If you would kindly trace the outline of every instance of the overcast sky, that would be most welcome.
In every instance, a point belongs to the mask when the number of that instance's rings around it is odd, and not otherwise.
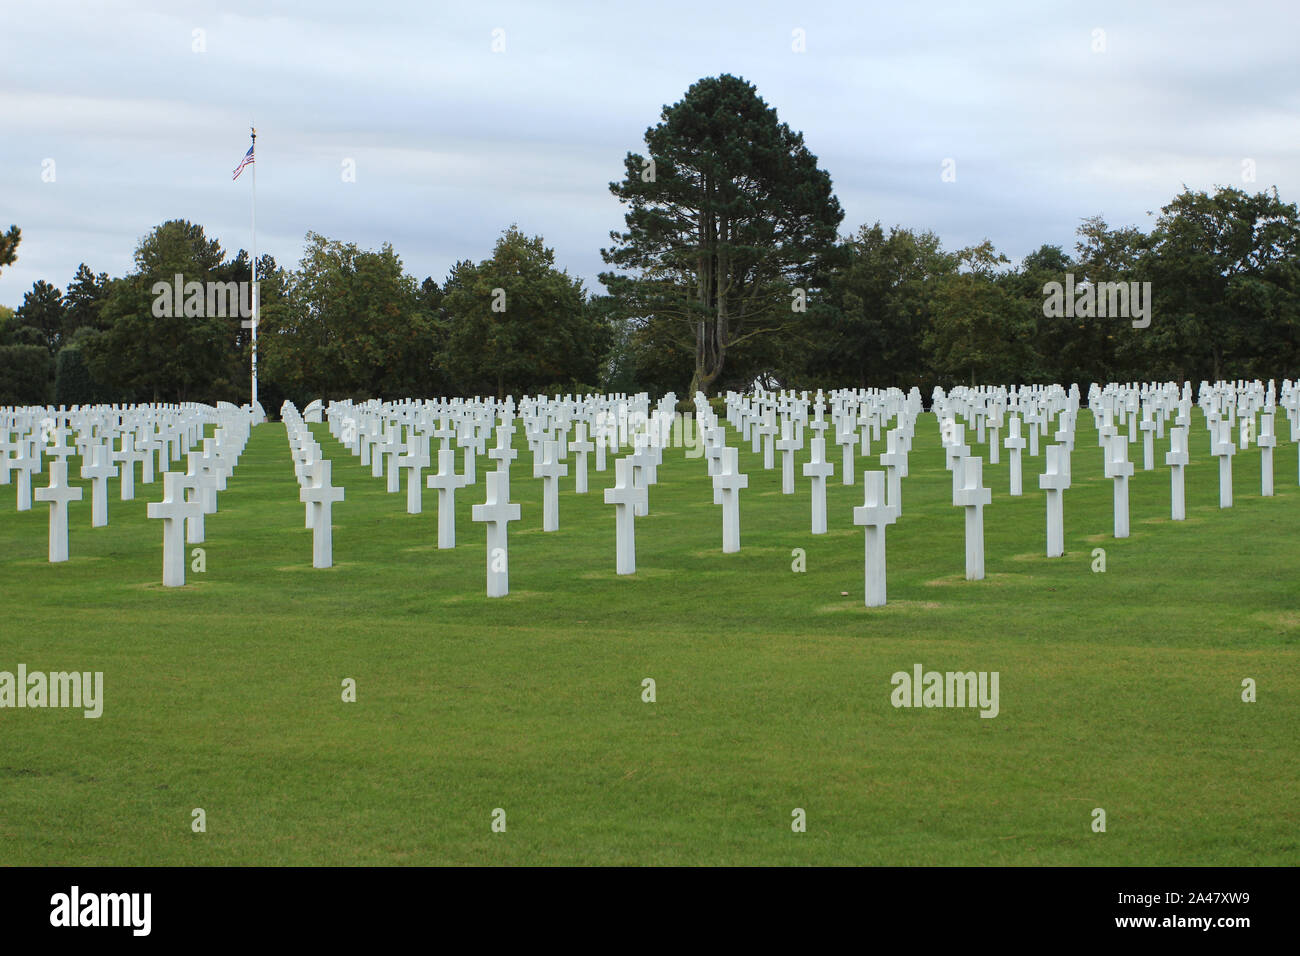
[[[700,77],[729,72],[749,79],[829,171],[845,214],[843,233],[876,221],[935,231],[949,249],[988,239],[1015,261],[1046,241],[1071,249],[1080,219],[1100,213],[1113,225],[1151,226],[1150,215],[1182,189],[1228,184],[1256,191],[1276,184],[1285,200],[1300,201],[1300,5],[1291,0],[1214,2],[1020,3],[690,2],[483,2],[84,0],[0,0],[0,224],[23,228],[18,262],[0,272],[0,304],[15,306],[38,277],[65,288],[80,261],[115,276],[127,272],[138,239],[159,222],[180,217],[199,223],[230,252],[250,245],[251,175],[230,179],[257,123],[257,245],[286,266],[298,262],[308,229],[370,249],[391,241],[411,274],[443,280],[453,261],[485,258],[507,225],[544,236],[562,266],[599,292],[600,250],[623,212],[606,187],[661,112]],[[942,181],[944,160],[954,160],[955,182]],[[355,162],[355,182],[343,182],[344,160]],[[494,29],[506,47],[493,53]]]

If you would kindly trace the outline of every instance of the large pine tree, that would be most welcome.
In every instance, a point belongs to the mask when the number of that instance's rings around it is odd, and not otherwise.
[[[600,276],[627,316],[678,326],[678,334],[694,345],[694,365],[690,389],[708,391],[728,367],[729,378],[739,380],[761,370],[781,332],[799,318],[797,289],[807,294],[817,283],[822,257],[833,248],[843,212],[832,192],[831,179],[804,145],[802,134],[791,130],[745,80],[726,74],[697,81],[679,102],[663,109],[661,122],[644,134],[649,156],[629,152],[625,160],[625,178],[609,188],[628,207],[625,233],[610,233],[615,246],[601,251],[606,263],[623,271]]]

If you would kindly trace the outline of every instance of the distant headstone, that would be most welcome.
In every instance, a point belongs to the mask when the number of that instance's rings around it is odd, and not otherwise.
[[[34,439],[20,437],[18,443],[19,448],[14,458],[9,462],[8,467],[17,472],[16,487],[16,510],[20,512],[32,510],[32,474],[40,472],[42,464],[42,454]]]
[[[794,471],[795,452],[801,447],[801,442],[794,437],[791,419],[783,418],[781,426],[781,437],[776,443],[776,448],[782,452],[782,493],[787,495],[794,494],[795,490]]]
[[[1215,423],[1217,439],[1212,446],[1212,454],[1219,459],[1220,495],[1220,508],[1231,508],[1233,504],[1232,469],[1232,458],[1237,450],[1233,440],[1231,419],[1223,419]]]
[[[575,439],[569,443],[569,448],[576,456],[574,471],[575,484],[574,489],[576,494],[585,494],[588,490],[588,474],[587,455],[595,449],[595,444],[587,439],[587,424],[583,422],[578,422],[575,427]]]
[[[1008,422],[1009,434],[1002,444],[1010,451],[1009,466],[1010,496],[1022,496],[1022,451],[1026,445],[1026,440],[1021,435],[1021,420],[1019,416],[1012,414]]]
[[[841,484],[846,485],[854,485],[855,454],[858,443],[858,436],[850,421],[848,430],[836,430],[836,442],[841,448]]]
[[[117,475],[118,470],[108,458],[108,449],[104,444],[97,442],[91,446],[91,464],[82,464],[81,477],[92,481],[92,528],[108,525],[107,484],[108,479]]]
[[[1274,429],[1274,414],[1270,412],[1263,412],[1260,417],[1260,431],[1257,441],[1260,450],[1261,466],[1261,496],[1266,497],[1274,496],[1273,450],[1277,441]]]
[[[1171,519],[1175,521],[1185,520],[1185,495],[1184,468],[1189,463],[1188,444],[1188,425],[1175,425],[1170,428],[1171,449],[1165,456],[1166,464],[1171,467]]]

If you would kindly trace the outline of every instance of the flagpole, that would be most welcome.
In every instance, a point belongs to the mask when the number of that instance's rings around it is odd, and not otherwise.
[[[257,176],[255,151],[256,133],[255,127],[250,127],[254,152],[252,182],[252,304],[251,345],[251,402],[254,409],[258,404],[257,348],[259,313],[259,293],[257,280],[256,231],[256,180]]]

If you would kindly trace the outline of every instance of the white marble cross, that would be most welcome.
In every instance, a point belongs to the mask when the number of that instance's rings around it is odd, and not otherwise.
[[[390,424],[387,430],[383,444],[383,456],[386,460],[386,468],[387,482],[386,489],[388,493],[400,493],[400,469],[398,463],[403,451],[403,444],[400,437],[401,425],[395,422]]]
[[[1104,475],[1114,481],[1113,507],[1114,513],[1114,538],[1127,538],[1130,532],[1129,511],[1129,479],[1134,473],[1134,464],[1128,460],[1129,439],[1123,435],[1117,434],[1110,437],[1108,452],[1105,462]]]
[[[755,429],[755,434],[761,435],[764,462],[763,466],[766,471],[775,468],[775,439],[779,431],[776,422],[776,411],[769,410],[762,424]]]
[[[147,518],[163,520],[163,584],[167,587],[179,587],[184,585],[186,572],[185,527],[191,517],[197,513],[201,516],[201,505],[196,501],[187,500],[185,477],[179,473],[163,472],[164,497],[162,501],[147,503]]]
[[[983,458],[977,456],[962,458],[958,469],[963,480],[953,495],[953,505],[965,508],[966,580],[984,580],[984,557],[983,508],[991,503],[991,490],[982,485]]]
[[[854,485],[855,454],[858,443],[858,437],[854,425],[850,420],[845,422],[850,426],[845,430],[836,430],[836,443],[841,446],[842,464],[842,470],[841,481],[842,485]]]
[[[145,484],[152,484],[155,479],[154,463],[156,454],[162,449],[164,443],[160,442],[157,438],[152,425],[146,424],[142,429],[140,438],[136,446],[141,454],[141,482]]]
[[[0,485],[10,485],[10,475],[12,459],[10,453],[18,450],[20,446],[21,435],[11,441],[11,430],[7,427],[0,427]]]
[[[853,508],[853,524],[864,526],[865,547],[864,562],[864,594],[865,606],[872,607],[886,605],[886,556],[885,535],[886,527],[896,522],[899,515],[897,506],[885,503],[885,475],[882,471],[863,471],[864,495],[864,505]],[[893,429],[888,434],[895,434]]]
[[[1231,508],[1233,504],[1232,469],[1232,458],[1237,450],[1233,440],[1231,419],[1222,419],[1215,423],[1217,441],[1213,443],[1212,454],[1219,459],[1220,491],[1220,508]]]
[[[451,549],[455,547],[455,491],[468,484],[464,476],[456,473],[455,466],[455,451],[444,446],[438,453],[439,469],[437,473],[426,478],[427,487],[438,490],[438,549]],[[502,466],[506,495],[508,499],[509,489],[508,463],[504,462]]]
[[[107,484],[108,479],[117,475],[118,470],[108,459],[108,449],[104,444],[97,442],[90,447],[91,455],[91,463],[81,465],[81,478],[92,480],[92,527],[99,527],[108,525]]]
[[[397,462],[398,468],[407,472],[407,513],[413,515],[422,514],[423,469],[430,465],[429,439],[412,426],[408,431],[408,435],[403,454],[398,457]]]
[[[32,510],[32,475],[40,471],[42,459],[40,447],[34,438],[20,436],[18,440],[18,454],[9,462],[8,467],[17,472],[16,489],[16,510],[20,512]]]
[[[471,486],[476,484],[477,479],[476,464],[481,442],[475,435],[475,430],[471,424],[465,432],[462,439],[458,437],[457,442],[462,447],[464,464],[463,472],[467,485]]]
[[[344,499],[345,488],[331,486],[332,463],[328,459],[319,458],[312,465],[310,475],[311,485],[300,489],[300,501],[311,504],[312,510],[313,552],[313,568],[328,568],[332,566],[332,505]]]
[[[647,496],[646,488],[636,486],[633,479],[633,461],[626,457],[615,461],[616,485],[603,491],[605,503],[616,505],[616,573],[620,575],[634,574],[636,569],[635,536],[635,514],[637,501],[644,501]]]
[[[811,460],[802,466],[803,475],[811,479],[811,534],[825,534],[827,529],[826,483],[828,478],[833,472],[833,465],[825,460],[824,448],[825,440],[820,431],[810,442]]]
[[[1109,455],[1110,442],[1113,437],[1118,434],[1118,429],[1114,424],[1109,409],[1104,409],[1103,414],[1102,423],[1097,429],[1098,446],[1103,450],[1103,455]]]
[[[1152,409],[1148,406],[1146,413],[1138,425],[1143,437],[1143,471],[1150,471],[1154,469],[1154,434],[1157,428],[1157,424],[1153,416]]]
[[[739,503],[739,490],[748,487],[748,476],[738,473],[738,449],[728,446],[723,449],[721,471],[713,477],[713,486],[721,495],[721,504],[723,511],[723,552],[729,554],[740,550]]]
[[[1170,428],[1171,450],[1165,455],[1165,463],[1171,467],[1171,520],[1178,521],[1185,520],[1185,493],[1184,468],[1189,463],[1188,444],[1188,425],[1175,425]]]
[[[595,468],[598,473],[606,471],[606,455],[617,438],[617,430],[616,426],[609,424],[603,419],[598,418],[598,423],[593,434],[593,439],[595,443]]]
[[[549,532],[559,530],[558,503],[559,479],[568,475],[568,467],[557,460],[558,444],[553,440],[544,440],[542,444],[542,456],[540,461],[534,460],[534,477],[543,478],[543,531]]]
[[[203,509],[197,524],[191,523],[191,529],[198,528],[197,537],[192,535],[187,539],[191,544],[202,543],[204,526],[203,515],[216,513],[217,509],[217,487],[218,477],[215,467],[215,461],[205,457],[201,451],[189,451],[184,454],[187,464],[186,479],[191,481],[195,499],[199,501]]]
[[[648,490],[649,485],[655,483],[657,476],[655,465],[655,450],[650,447],[644,436],[637,436],[635,440],[635,448],[632,454],[628,456],[632,463],[632,473],[634,484]],[[648,497],[644,500],[638,499],[634,507],[635,514],[640,517],[648,514]]]
[[[795,452],[800,449],[801,443],[793,436],[793,428],[791,420],[783,417],[781,425],[781,437],[776,443],[776,448],[782,452],[782,493],[788,495],[795,493],[794,468]]]
[[[575,428],[575,439],[569,443],[569,447],[574,453],[576,457],[574,468],[575,493],[584,494],[588,492],[588,474],[587,455],[595,450],[596,445],[587,439],[587,424],[583,422],[577,422]]]
[[[507,501],[510,496],[510,469],[512,461],[519,456],[519,452],[511,447],[514,425],[500,425],[496,429],[497,446],[487,452],[488,456],[497,462],[497,470],[503,474],[503,496]]]
[[[1068,461],[1068,450],[1060,445],[1051,445],[1047,448],[1046,463],[1046,472],[1039,476],[1039,487],[1047,492],[1046,503],[1047,557],[1063,556],[1063,492],[1069,488],[1071,484]]]
[[[1059,427],[1053,434],[1054,441],[1063,446],[1067,462],[1066,467],[1068,472],[1068,460],[1074,444],[1074,421],[1067,412],[1063,411],[1058,423]]]
[[[487,523],[487,597],[502,597],[509,593],[508,549],[507,522],[521,520],[520,504],[508,502],[508,485],[502,490],[503,474],[498,470],[486,474],[486,502],[472,506],[472,521]]]
[[[1026,440],[1021,434],[1021,419],[1013,413],[1008,420],[1009,435],[1003,440],[1003,444],[1010,452],[1009,462],[1010,496],[1022,496],[1022,451],[1026,445]]]
[[[1274,412],[1263,412],[1260,418],[1260,433],[1256,442],[1260,449],[1261,469],[1261,496],[1270,497],[1274,495],[1273,450],[1276,445],[1276,436],[1274,430]]]
[[[904,440],[900,430],[895,428],[886,432],[886,451],[878,456],[880,464],[886,468],[886,479],[888,495],[887,500],[896,515],[901,515],[901,478],[907,476],[908,464],[908,455],[904,447]]]
[[[65,459],[50,462],[49,483],[47,487],[37,488],[34,493],[36,500],[49,503],[48,560],[52,563],[68,561],[68,502],[82,500],[83,488],[68,486]]]
[[[970,448],[965,442],[965,429],[963,425],[954,422],[946,429],[951,436],[945,448],[947,466],[951,473],[953,492],[955,496],[962,483],[962,463],[966,457],[970,456]]]
[[[1027,427],[1029,443],[1029,455],[1034,458],[1038,457],[1039,451],[1038,443],[1039,439],[1039,426],[1043,420],[1043,416],[1035,406],[1025,413],[1024,420]]]
[[[176,486],[184,492],[188,501],[197,507],[187,513],[185,524],[187,544],[202,544],[205,539],[205,517],[206,509],[204,500],[205,488],[201,472],[195,472],[195,453],[186,452],[189,468],[185,474],[177,473]]]
[[[448,419],[445,414],[440,420],[439,426],[433,429],[430,434],[432,439],[439,442],[438,450],[450,449],[450,441],[456,434],[455,429],[449,426]]]
[[[76,451],[66,444],[65,439],[70,435],[69,431],[60,424],[51,431],[49,439],[51,443],[48,447],[37,447],[45,456],[59,459],[64,461]]]
[[[134,500],[134,490],[135,462],[144,460],[146,453],[135,448],[135,433],[129,429],[122,432],[120,440],[120,449],[112,453],[112,460],[119,462],[120,500],[127,501]]]

